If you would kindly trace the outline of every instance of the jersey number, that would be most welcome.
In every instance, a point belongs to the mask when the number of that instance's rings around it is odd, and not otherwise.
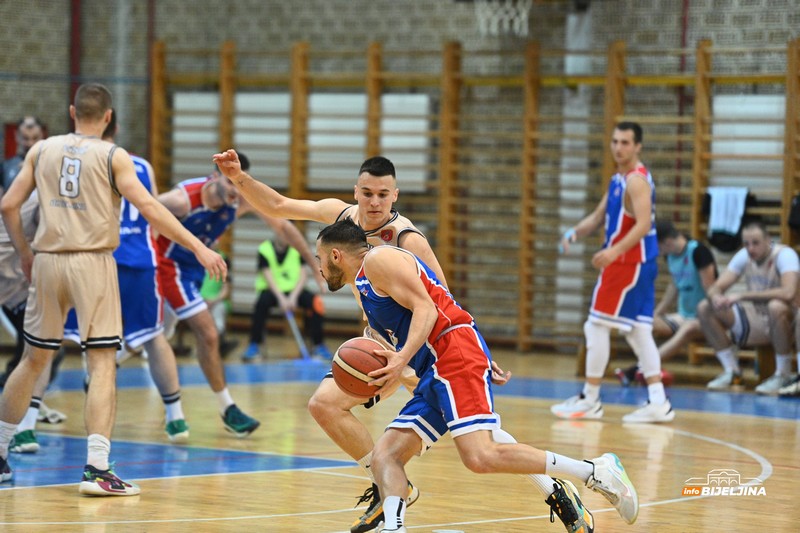
[[[128,219],[132,222],[136,222],[140,215],[138,208],[123,197],[121,202],[120,217],[120,222],[124,222],[126,215],[126,211],[128,214]]]
[[[61,173],[59,180],[59,191],[61,195],[71,198],[76,198],[79,194],[80,185],[79,178],[81,167],[81,161],[78,159],[63,157]]]

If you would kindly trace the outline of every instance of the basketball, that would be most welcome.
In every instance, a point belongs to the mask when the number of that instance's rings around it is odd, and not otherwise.
[[[366,337],[356,337],[345,342],[339,347],[333,357],[332,370],[334,380],[341,390],[352,396],[367,399],[373,397],[380,391],[380,387],[371,386],[367,383],[373,380],[368,373],[386,366],[387,362],[386,358],[373,353],[374,350],[385,350],[384,346],[377,341]]]

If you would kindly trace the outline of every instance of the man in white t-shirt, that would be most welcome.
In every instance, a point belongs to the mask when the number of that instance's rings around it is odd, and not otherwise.
[[[781,388],[791,383],[792,344],[794,339],[793,322],[795,311],[795,302],[800,276],[800,259],[792,248],[773,242],[764,224],[760,222],[751,222],[742,228],[743,248],[731,259],[726,270],[707,291],[707,298],[698,304],[698,316],[707,340],[714,350],[725,371],[708,383],[707,387],[712,390],[742,389],[742,376],[736,352],[736,347],[772,345],[776,354],[776,373],[755,388],[758,394],[777,394]],[[730,294],[725,292],[744,275],[746,291]]]

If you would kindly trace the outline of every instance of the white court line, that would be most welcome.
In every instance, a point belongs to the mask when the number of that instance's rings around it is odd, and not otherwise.
[[[674,432],[689,437],[727,447],[751,457],[761,465],[761,473],[757,478],[762,483],[773,474],[773,466],[766,458],[751,450],[730,442],[674,428]],[[409,529],[471,525],[528,520],[549,519],[550,514],[526,517],[472,521],[406,526]],[[713,495],[683,497],[640,504],[640,508],[660,506],[708,498]],[[613,507],[596,510],[591,510],[592,514],[596,514],[614,511],[617,510]],[[742,485],[747,486],[757,483],[754,479]]]
[[[168,519],[164,520],[133,520],[78,522],[73,521],[53,522],[0,522],[0,526],[5,525],[63,525],[74,524],[78,525],[101,524],[163,524],[186,523],[225,522],[293,517],[325,515],[348,512],[352,512],[353,508],[335,510],[295,513],[244,516],[236,517]],[[758,453],[734,443],[674,428],[674,432],[695,439],[730,448],[752,458],[761,465],[761,472],[758,478],[762,483],[773,474],[773,466],[769,461]],[[458,522],[417,525],[407,525],[407,529],[415,529],[510,522],[546,519],[551,518],[549,514],[534,516]],[[711,495],[701,495],[663,500],[641,504],[641,508],[673,504],[708,498]],[[614,507],[592,510],[593,514],[615,511]],[[323,471],[307,470],[311,472],[329,474]],[[744,485],[755,484],[752,480]],[[345,476],[348,477],[361,478],[361,476]]]

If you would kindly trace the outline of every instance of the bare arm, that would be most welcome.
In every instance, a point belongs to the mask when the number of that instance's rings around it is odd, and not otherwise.
[[[720,276],[706,291],[707,297],[709,301],[715,309],[724,309],[729,307],[731,303],[728,297],[725,296],[725,292],[739,279],[740,275],[730,270],[725,270]]]
[[[288,296],[289,301],[292,307],[293,308],[297,308],[298,299],[301,292],[303,291],[308,279],[308,265],[303,265],[301,269],[300,276],[296,285],[292,290]]]
[[[327,292],[327,285],[317,267],[318,262],[316,256],[311,250],[304,236],[294,224],[288,220],[277,218],[258,212],[257,215],[287,242],[290,247],[296,248],[305,261],[310,266],[314,266],[313,270],[316,282],[319,287],[321,292]]]
[[[394,382],[400,378],[403,369],[426,341],[436,322],[438,315],[437,309],[419,277],[416,261],[409,255],[390,247],[378,247],[369,253],[364,263],[365,273],[375,289],[389,296],[399,304],[413,312],[407,338],[402,349],[398,352],[387,350],[380,353],[388,358],[387,366],[369,374],[376,379],[372,382],[378,387]]]
[[[642,174],[632,174],[627,178],[625,205],[627,210],[632,213],[635,220],[634,226],[617,242],[610,247],[600,250],[593,256],[592,263],[595,268],[601,269],[606,267],[640,241],[651,229],[652,223],[651,219],[652,215],[651,187]]]
[[[176,187],[172,189],[156,196],[159,202],[175,217],[180,219],[184,217],[189,213],[190,207],[190,201],[185,191],[180,188]]]
[[[716,267],[715,263],[710,263],[712,264],[707,265],[698,271],[699,276],[703,287],[706,292],[708,291],[711,285],[715,282],[716,278]]]
[[[132,160],[124,149],[118,148],[114,154],[112,161],[112,165],[117,187],[121,194],[131,202],[155,229],[168,238],[193,252],[197,259],[209,273],[212,278],[225,280],[227,268],[222,257],[205,246],[198,238],[191,234],[159,200],[152,196],[137,178]]]
[[[565,253],[568,252],[570,244],[576,242],[578,238],[582,238],[591,234],[604,225],[605,219],[605,213],[607,202],[607,194],[604,195],[593,211],[587,215],[577,224],[562,236],[560,249]]]
[[[447,282],[444,273],[427,239],[418,233],[411,231],[407,231],[401,235],[398,241],[398,245],[402,248],[408,250],[419,258],[432,269],[441,283],[447,288]]]
[[[657,306],[655,307],[654,315],[657,316],[665,314],[668,309],[674,304],[677,299],[677,290],[674,281],[670,281],[670,282]]]
[[[740,275],[730,270],[725,270],[719,277],[707,290],[707,295],[710,299],[715,296],[722,295],[739,279]]]
[[[265,215],[293,220],[312,220],[323,223],[329,224],[334,222],[336,218],[349,204],[334,198],[325,199],[317,201],[296,199],[285,197],[267,185],[257,180],[242,170],[238,156],[234,150],[230,149],[224,152],[215,154],[212,159],[223,174],[228,177],[240,192],[242,196],[258,212]]]
[[[787,303],[791,304],[794,300],[797,294],[799,273],[795,271],[786,272],[781,275],[781,283],[779,287],[768,289],[761,291],[746,291],[730,296],[731,301],[742,301],[742,300],[763,302],[771,300],[781,300]]]
[[[9,189],[4,193],[0,202],[0,209],[5,226],[12,244],[20,256],[23,271],[26,277],[30,282],[33,259],[33,252],[25,237],[21,215],[21,207],[35,188],[34,171],[34,154],[39,153],[41,141],[29,150],[26,156],[21,169]]]

